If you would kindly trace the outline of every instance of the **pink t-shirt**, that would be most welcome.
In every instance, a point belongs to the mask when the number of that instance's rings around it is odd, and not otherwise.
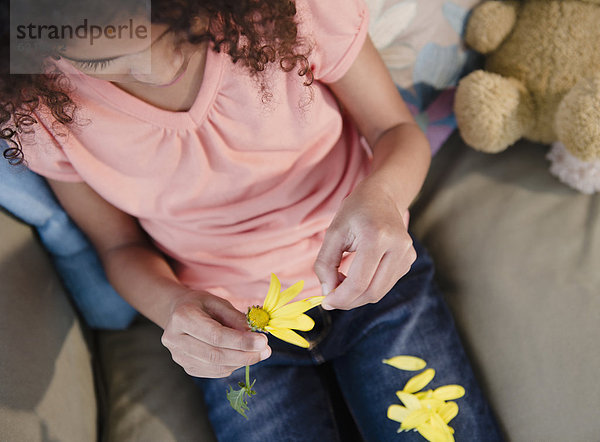
[[[136,217],[159,249],[167,255],[182,284],[226,298],[242,311],[264,299],[272,272],[279,276],[284,288],[303,278],[306,284],[302,296],[320,295],[320,286],[312,268],[326,230],[342,201],[369,170],[369,156],[354,125],[342,114],[326,83],[340,79],[352,64],[366,39],[368,12],[362,0],[297,0],[300,33],[315,44],[309,58],[316,82],[309,88],[303,85],[304,77],[274,69],[268,73],[272,100],[263,104],[259,90],[244,68],[232,63],[229,56],[209,50],[202,86],[192,108],[186,112],[167,112],[135,98],[108,82],[81,75],[66,63],[60,66],[70,77],[78,107],[77,123],[64,129],[44,109],[37,113],[40,124],[35,125],[35,134],[22,140],[29,168],[51,179],[74,182],[84,181],[113,206]]]

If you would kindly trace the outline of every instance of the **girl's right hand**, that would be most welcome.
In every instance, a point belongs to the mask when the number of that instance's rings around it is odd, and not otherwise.
[[[163,254],[152,245],[136,219],[117,208],[103,198],[85,183],[73,183],[49,180],[49,184],[64,208],[91,241],[97,251],[112,285],[137,310],[164,329],[162,342],[170,351],[174,360],[193,376],[217,378],[227,376],[238,368],[258,362],[269,357],[271,351],[267,344],[266,336],[251,332],[243,314],[237,310],[228,302],[206,292],[190,290],[182,286]]]
[[[169,350],[174,361],[183,367],[188,374],[196,377],[213,378],[227,377],[238,368],[256,363],[269,357],[272,351],[267,344],[267,337],[262,334],[251,332],[244,315],[236,309],[227,301],[206,292],[190,291],[174,301],[169,319],[164,331],[161,341]]]

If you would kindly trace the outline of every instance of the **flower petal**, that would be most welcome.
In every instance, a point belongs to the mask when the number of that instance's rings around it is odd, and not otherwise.
[[[317,296],[304,299],[300,301],[289,303],[270,312],[269,311],[271,318],[284,317],[291,317],[296,316],[303,313],[308,310],[320,304],[324,298],[324,296]]]
[[[438,429],[445,434],[445,439],[442,440],[449,442],[454,441],[454,437],[452,436],[452,432],[450,428],[437,413],[432,416],[430,421],[434,428]]]
[[[382,362],[386,364],[390,365],[398,369],[410,371],[416,371],[425,368],[426,363],[423,359],[413,356],[404,355],[400,355],[388,359],[384,359]]]
[[[436,398],[431,398],[429,399],[421,399],[421,403],[422,407],[429,409],[435,412],[436,411],[440,409],[445,403],[444,401]]]
[[[263,304],[263,309],[270,312],[277,306],[281,288],[281,284],[279,280],[276,275],[272,273],[271,278],[270,284],[267,295]]]
[[[392,420],[399,422],[403,422],[412,412],[412,411],[405,407],[397,404],[393,404],[388,407],[387,413],[387,417]]]
[[[422,408],[421,403],[418,398],[414,395],[410,393],[403,391],[397,391],[396,394],[397,396],[408,409],[414,410]]]
[[[425,423],[417,427],[417,431],[426,439],[430,442],[446,442],[449,440],[446,433],[442,430],[430,423]]]
[[[270,320],[268,325],[277,328],[283,328],[294,329],[303,331],[307,331],[312,329],[315,324],[313,319],[308,316],[304,314],[299,314],[301,315],[290,317],[277,317]]]
[[[264,329],[274,336],[286,342],[305,348],[309,347],[308,341],[299,335],[295,332],[291,330],[283,328],[276,328],[268,326]]]
[[[304,285],[304,281],[302,280],[296,283],[280,293],[277,305],[273,308],[276,309],[286,304],[296,297],[302,290]]]
[[[414,429],[428,421],[432,415],[432,411],[425,409],[420,409],[418,410],[413,410],[410,414],[401,424],[401,429],[405,430]]]
[[[433,390],[425,390],[414,394],[416,397],[421,400],[425,399],[429,399],[433,398]]]
[[[326,296],[314,296],[306,298],[302,301],[304,301],[310,304],[310,308],[317,307],[315,306],[321,305],[322,302],[325,297]]]
[[[426,386],[433,379],[435,375],[435,369],[427,369],[421,373],[411,378],[406,384],[403,390],[408,393],[414,393],[420,390]]]
[[[446,385],[438,388],[434,390],[433,395],[435,398],[440,399],[445,401],[457,399],[463,397],[465,394],[465,388],[459,385],[453,384],[451,385]]]
[[[458,405],[454,402],[446,402],[437,412],[444,422],[447,424],[458,414],[459,409]]]

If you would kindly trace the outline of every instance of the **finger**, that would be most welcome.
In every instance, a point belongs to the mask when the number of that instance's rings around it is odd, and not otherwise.
[[[245,351],[263,351],[267,346],[267,338],[262,334],[252,332],[248,330],[242,331],[230,328],[207,316],[199,314],[194,318],[195,314],[188,314],[183,323],[180,323],[178,329],[181,333],[189,335],[196,339],[214,347]]]
[[[314,265],[314,270],[321,284],[323,295],[327,296],[329,293],[337,287],[339,281],[338,276],[338,270],[344,252],[348,250],[349,245],[347,241],[346,235],[342,234],[337,230],[330,227],[326,232],[325,236]]]
[[[180,364],[187,373],[192,376],[207,378],[225,378],[230,376],[237,370],[251,364],[247,364],[234,366],[217,366],[199,361],[191,360]]]
[[[200,366],[201,364],[219,367],[238,367],[255,364],[266,358],[270,355],[271,351],[268,347],[262,352],[257,351],[249,352],[211,346],[188,335],[180,335],[175,343],[169,347],[175,361],[183,366]]]
[[[184,366],[182,364],[178,364],[183,366],[184,371],[189,375],[194,377],[205,378],[226,378],[232,375],[234,371],[242,367],[216,367],[203,364]]]
[[[192,376],[206,378],[224,378],[229,376],[236,370],[243,366],[218,366],[191,359],[185,357],[179,358],[173,356],[173,360],[184,369],[186,373]]]
[[[248,331],[249,329],[245,314],[236,309],[229,301],[215,296],[210,296],[203,299],[203,306],[207,314],[208,314],[222,324],[231,328],[242,331]]]
[[[366,291],[352,302],[348,307],[350,309],[356,308],[371,303],[375,303],[382,299],[393,287],[399,279],[408,272],[414,260],[413,254],[409,251],[404,255],[395,254],[391,253],[385,254],[380,263],[370,285]]]
[[[217,366],[194,360],[186,360],[178,361],[173,358],[177,364],[179,364],[184,369],[186,373],[192,376],[206,378],[225,378],[229,376],[234,372],[244,366]]]
[[[348,309],[350,305],[369,288],[382,258],[384,252],[374,247],[364,245],[359,246],[353,261],[344,280],[338,287],[323,300],[322,307],[325,309],[339,308],[340,309]]]

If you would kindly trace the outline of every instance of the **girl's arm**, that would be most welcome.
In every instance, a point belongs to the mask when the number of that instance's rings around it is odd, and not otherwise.
[[[172,270],[160,252],[152,246],[134,218],[115,208],[84,183],[69,183],[47,180],[65,209],[94,245],[112,285],[132,306],[164,329],[162,342],[171,351],[173,359],[191,375],[203,377],[226,377],[237,368],[259,362],[270,354],[266,337],[249,331],[244,315],[233,307],[230,303],[206,292],[193,291],[180,284]]]
[[[387,69],[369,38],[365,43],[353,65],[341,80],[328,85],[351,116],[373,150],[372,173],[358,185],[344,201],[326,233],[324,241],[315,264],[315,271],[323,286],[324,294],[328,295],[323,302],[323,308],[348,309],[379,301],[410,268],[416,256],[404,217],[408,208],[420,190],[429,167],[431,156],[428,141],[415,122],[397,90]],[[355,252],[355,256],[345,279],[337,271],[344,252]]]

